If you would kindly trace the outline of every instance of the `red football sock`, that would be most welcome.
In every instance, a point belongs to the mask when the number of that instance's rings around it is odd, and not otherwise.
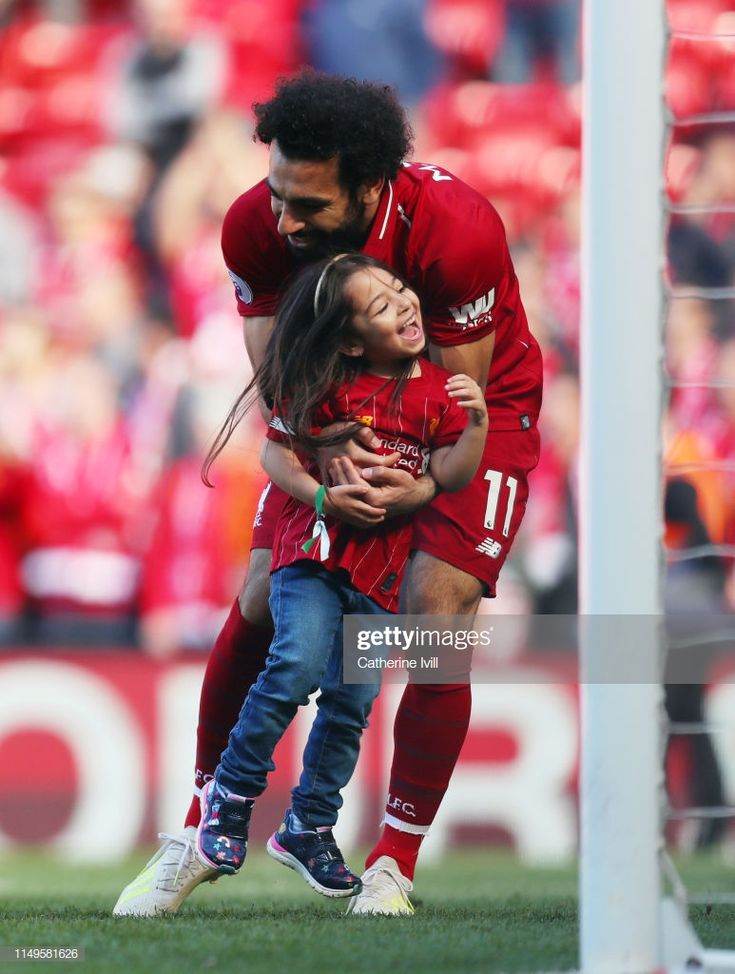
[[[368,868],[380,855],[389,855],[397,861],[402,873],[412,880],[421,842],[434,819],[447,788],[467,732],[471,707],[471,688],[469,684],[431,685],[407,684],[394,723],[394,753],[384,827],[379,841],[366,860]]]
[[[413,881],[416,862],[424,835],[405,832],[396,829],[384,823],[378,842],[366,860],[366,867],[370,866],[381,856],[388,856],[394,859],[397,863],[401,873],[409,879]]]
[[[273,634],[272,627],[257,626],[242,617],[237,598],[210,654],[205,672],[200,700],[196,755],[195,786],[199,790],[216,770],[222,752],[227,745],[230,732],[237,721],[244,700],[250,687],[264,667]],[[195,794],[185,820],[185,826],[198,825],[200,818],[199,797]]]

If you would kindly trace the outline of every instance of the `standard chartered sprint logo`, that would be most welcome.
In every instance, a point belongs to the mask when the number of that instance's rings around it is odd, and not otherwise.
[[[386,455],[397,451],[402,456],[394,466],[406,468],[415,478],[427,472],[430,456],[430,450],[416,443],[397,436],[388,438],[383,436],[379,436],[380,444],[377,452]]]

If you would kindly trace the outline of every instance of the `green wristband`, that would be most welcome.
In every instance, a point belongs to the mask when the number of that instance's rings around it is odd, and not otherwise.
[[[314,504],[317,516],[317,523],[315,527],[315,533],[320,521],[324,522],[323,505],[326,493],[326,489],[324,485],[320,485],[317,490],[314,500]],[[318,535],[316,532],[309,540],[302,545],[302,549],[305,553],[309,553]]]

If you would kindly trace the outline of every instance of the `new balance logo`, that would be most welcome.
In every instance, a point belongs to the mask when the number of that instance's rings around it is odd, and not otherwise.
[[[502,549],[502,544],[488,537],[483,540],[476,548],[475,550],[494,559],[500,556]]]
[[[485,295],[471,302],[464,304],[459,307],[450,307],[449,310],[455,321],[464,330],[471,327],[477,327],[485,324],[492,320],[491,312],[495,299],[495,287]]]

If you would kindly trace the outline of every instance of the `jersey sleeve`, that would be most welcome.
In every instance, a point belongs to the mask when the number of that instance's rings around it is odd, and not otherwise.
[[[517,299],[517,286],[503,226],[499,216],[490,203],[474,191],[465,191],[447,199],[431,221],[432,230],[419,257],[424,265],[425,326],[431,342],[440,346],[452,346],[474,342],[494,332],[507,317],[514,315]],[[440,184],[435,192],[451,192],[445,184]]]
[[[318,435],[324,427],[333,422],[336,418],[333,399],[329,398],[316,409],[313,416],[311,431],[312,435]],[[266,437],[270,440],[280,443],[289,443],[291,438],[291,432],[288,426],[282,418],[276,414],[271,419],[266,431]]]
[[[271,419],[266,430],[266,438],[271,441],[282,444],[289,442],[289,428],[279,416],[274,415]]]
[[[437,427],[432,437],[430,447],[434,449],[450,445],[457,441],[467,424],[468,418],[467,412],[458,405],[455,400],[448,400],[447,407],[440,417]]]
[[[270,207],[268,187],[264,180],[234,201],[225,216],[222,229],[221,244],[225,264],[234,288],[238,313],[244,317],[273,316],[280,298],[282,285],[289,272],[288,262],[283,245],[276,231]]]
[[[467,412],[457,404],[456,399],[450,398],[444,388],[446,381],[450,376],[450,372],[432,365],[430,372],[430,380],[433,394],[439,402],[438,419],[431,422],[429,429],[429,446],[431,450],[450,445],[456,442],[467,424],[468,418]],[[432,363],[422,363],[422,368],[426,369]]]

